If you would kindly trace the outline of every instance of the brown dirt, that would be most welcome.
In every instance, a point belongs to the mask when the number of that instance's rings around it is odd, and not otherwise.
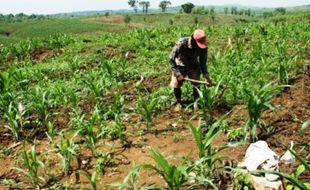
[[[30,55],[33,60],[41,61],[46,60],[53,57],[61,55],[64,51],[63,49],[55,49],[55,50],[47,48],[43,48],[39,49],[36,49],[31,52]]]
[[[119,53],[117,49],[112,47],[106,46],[108,47],[105,47],[102,51],[105,56],[110,59],[111,59],[119,55]]]
[[[93,20],[93,21],[105,23],[116,24],[120,24],[124,23],[124,17],[121,15],[108,15],[110,16],[105,16],[95,17],[88,20]]]
[[[100,147],[98,148],[104,152],[109,152],[113,154],[114,158],[104,169],[104,174],[97,184],[101,187],[114,182],[121,182],[130,170],[132,168],[131,164],[141,165],[146,163],[151,164],[155,164],[150,157],[150,152],[151,148],[158,150],[165,156],[170,158],[171,163],[178,164],[183,156],[192,159],[197,159],[197,148],[193,137],[188,126],[188,122],[194,113],[188,112],[179,113],[173,112],[173,108],[169,108],[162,113],[157,115],[154,119],[153,125],[147,131],[145,125],[139,121],[139,117],[136,113],[128,115],[129,121],[124,122],[127,129],[126,134],[131,145],[124,148],[119,141],[105,140],[99,140]],[[305,143],[310,142],[310,132],[309,128],[302,134],[299,129],[303,122],[310,118],[310,77],[308,73],[306,75],[296,78],[291,88],[286,90],[278,96],[272,99],[272,103],[279,106],[275,111],[265,111],[262,118],[266,125],[275,127],[275,133],[268,136],[264,136],[269,145],[278,155],[282,155],[285,151],[284,145],[288,145],[291,140],[297,143]],[[240,126],[245,122],[247,115],[244,106],[235,106],[232,111],[227,121]],[[140,176],[138,182],[139,185],[148,184],[164,184],[163,180],[158,175],[148,171],[143,171]],[[221,155],[229,155],[229,160],[241,161],[244,156],[247,145],[235,148],[231,148],[224,151]],[[51,159],[50,164],[53,172],[59,175],[61,167],[59,157],[55,152],[51,151],[45,159]],[[81,168],[89,171],[93,171],[91,168],[95,161],[91,155],[90,151],[85,151],[84,145],[80,146],[84,148],[80,152],[82,160],[88,160],[88,163]],[[161,80],[157,78],[150,78],[142,82],[150,91],[156,90],[161,84]],[[38,142],[38,150],[42,153],[56,146],[48,144],[44,138]],[[3,169],[0,173],[2,179],[11,177],[13,174],[17,181],[25,179],[18,174]],[[214,146],[221,146],[227,143],[227,139],[225,134],[221,134],[214,142]],[[7,168],[14,166],[15,162],[13,157],[0,157],[1,163],[8,163]],[[68,125],[68,118],[61,119],[61,115],[56,119],[57,127],[64,128],[59,125]],[[82,108],[85,112],[89,112],[93,106],[93,102],[82,102]],[[136,98],[134,88],[129,88],[136,83],[132,82],[127,85],[124,90]],[[214,110],[216,116],[226,113],[230,108],[219,107]],[[74,187],[89,186],[86,177],[81,177],[80,181]],[[307,172],[302,175],[303,180],[310,181],[310,174]],[[62,182],[75,179],[72,177],[62,177]],[[21,146],[13,151],[20,155]],[[1,142],[2,145],[13,144],[5,142]],[[191,121],[196,124],[199,122],[195,119]],[[77,169],[75,160],[73,168]]]

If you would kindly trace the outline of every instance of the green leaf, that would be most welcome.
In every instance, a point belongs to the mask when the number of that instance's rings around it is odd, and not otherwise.
[[[306,120],[308,121],[305,121],[301,127],[301,131],[303,131],[308,127],[310,126],[310,119]]]
[[[299,177],[305,169],[305,166],[303,165],[299,165],[298,167],[294,172],[294,177],[298,179]]]

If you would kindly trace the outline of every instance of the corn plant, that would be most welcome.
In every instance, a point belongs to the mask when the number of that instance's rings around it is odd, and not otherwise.
[[[43,177],[39,176],[39,168],[42,167],[43,169],[44,165],[43,162],[38,159],[38,156],[36,152],[35,145],[32,146],[29,152],[27,152],[25,147],[25,143],[23,143],[22,160],[27,169],[28,170],[26,170],[19,168],[14,168],[23,174],[30,179],[30,182],[36,187],[40,187],[40,182],[44,182],[45,181]]]
[[[200,90],[198,88],[199,97],[196,103],[201,107],[203,113],[203,117],[206,123],[210,118],[212,121],[213,117],[212,112],[214,104],[216,103],[218,97],[220,97],[220,93],[221,83],[219,82],[214,88],[210,88],[204,85],[205,86],[202,86]]]
[[[94,95],[97,100],[101,99],[101,98],[103,95],[104,91],[109,85],[107,79],[99,73],[90,73],[90,74],[86,76],[86,77],[83,81],[91,91]]]
[[[247,102],[247,110],[250,118],[248,122],[245,124],[244,129],[244,139],[247,139],[247,134],[246,136],[248,129],[250,132],[250,137],[251,141],[255,141],[257,139],[256,132],[256,128],[259,127],[263,129],[265,129],[263,125],[260,121],[261,114],[262,114],[264,110],[268,108],[273,110],[274,108],[269,102],[270,99],[275,95],[277,87],[272,87],[271,84],[273,83],[269,83],[261,88],[256,92],[257,91],[250,91],[246,89],[245,88],[245,93],[246,93],[248,97]]]
[[[72,171],[71,165],[71,161],[74,157],[78,156],[78,153],[74,150],[78,147],[77,146],[72,139],[66,139],[62,133],[61,135],[61,139],[60,144],[57,144],[57,150],[62,159],[62,163],[63,169],[64,174],[67,175]]]
[[[98,125],[98,124],[101,119],[100,111],[97,105],[96,105],[88,121],[85,119],[85,115],[78,112],[74,114],[76,114],[76,116],[71,118],[70,124],[77,132],[77,133],[83,137],[87,145],[91,150],[94,154],[96,148],[97,138],[101,136],[103,134],[97,134],[96,125]]]
[[[92,188],[92,190],[97,190],[97,183],[99,176],[98,172],[96,171],[94,171],[91,175],[88,173],[84,171],[79,171],[79,173],[83,174],[85,177],[86,175],[86,177],[90,183]]]
[[[138,101],[137,99],[136,109],[138,113],[142,116],[142,119],[146,121],[147,125],[148,128],[152,122],[153,118],[154,115],[157,107],[157,98],[155,97],[151,97],[145,98],[139,97]]]
[[[19,117],[16,109],[14,108],[12,103],[10,103],[10,104],[6,113],[5,112],[5,117],[9,123],[8,125],[5,125],[11,132],[12,133],[15,140],[16,141],[18,141],[20,137],[20,133],[22,128],[19,123],[18,120]]]
[[[289,66],[288,61],[282,61],[279,63],[278,72],[278,79],[281,84],[288,84],[289,80],[289,75],[288,77],[289,70]]]
[[[133,190],[137,190],[141,189],[136,184],[137,179],[138,179],[140,172],[142,168],[141,166],[133,166],[132,168],[126,176],[123,181],[124,182],[117,183],[113,183],[107,186],[112,187],[119,187],[120,190],[125,190],[129,189]]]
[[[190,122],[190,128],[195,139],[198,150],[198,156],[200,159],[199,163],[200,162],[204,167],[199,167],[204,169],[199,171],[199,172],[203,172],[205,176],[210,176],[213,172],[215,170],[216,162],[217,162],[224,158],[217,156],[219,152],[220,152],[228,148],[234,147],[238,145],[238,143],[234,143],[234,144],[231,143],[218,148],[213,148],[212,146],[212,142],[222,131],[221,125],[227,115],[227,114],[218,119],[215,123],[211,124],[213,125],[206,126],[205,125],[206,129],[202,129],[203,125],[199,124],[196,128]]]
[[[39,116],[39,122],[40,122],[45,125],[47,125],[48,121],[49,114],[48,110],[53,104],[53,100],[47,91],[42,91],[44,90],[38,87],[35,90],[34,94],[31,96],[33,96],[32,108],[38,112]]]
[[[187,181],[188,175],[188,170],[185,166],[181,165],[177,166],[169,164],[162,154],[155,150],[152,150],[152,157],[155,162],[156,162],[157,166],[155,166],[147,164],[141,166],[142,168],[149,169],[154,171],[163,177],[168,186],[168,189],[173,190],[179,190],[183,184]]]
[[[8,121],[8,125],[5,125],[11,132],[12,133],[15,140],[16,141],[18,141],[20,137],[20,133],[22,132],[24,126],[28,123],[30,122],[24,117],[26,116],[24,116],[26,112],[24,106],[20,103],[18,104],[18,108],[15,108],[13,103],[11,102],[8,108],[8,109],[4,115],[7,121]]]
[[[97,105],[96,105],[89,120],[89,121],[86,122],[84,126],[85,126],[83,130],[80,133],[84,134],[85,140],[87,144],[91,149],[94,153],[95,147],[96,149],[97,137],[98,137],[95,130],[95,127],[98,122],[101,118],[100,114],[100,110],[99,110]]]
[[[98,152],[98,150],[95,155],[96,159],[96,161],[94,165],[94,167],[99,174],[103,175],[103,170],[105,166],[109,165],[114,158],[114,153],[110,152],[106,153],[102,152]]]
[[[116,97],[114,101],[110,106],[108,111],[104,114],[105,119],[111,119],[118,120],[120,115],[121,114],[124,102],[124,96],[122,95],[116,95]]]
[[[111,61],[107,62],[108,61],[102,61],[101,63],[101,67],[104,73],[105,72],[107,73],[109,77],[113,77],[114,72],[115,68],[115,66],[113,67],[112,61],[114,60],[112,59]]]
[[[73,59],[69,61],[69,65],[72,71],[75,72],[76,72],[80,65],[82,64],[81,57],[76,56],[72,58]]]
[[[109,135],[114,139],[119,138],[122,144],[125,144],[127,139],[126,136],[126,132],[125,128],[121,122],[122,121],[117,120],[115,121],[114,121],[112,126],[108,129],[109,131]]]
[[[16,98],[12,92],[11,87],[12,89],[13,82],[13,78],[11,74],[12,73],[8,73],[2,72],[4,73],[0,73],[0,111],[4,112],[3,113],[7,111],[7,109],[12,102],[14,102],[15,98]]]
[[[161,110],[165,109],[166,107],[170,106],[171,102],[171,101],[173,98],[171,92],[171,88],[169,87],[162,87],[160,88],[154,92],[152,94],[153,97],[157,97],[157,108]]]
[[[57,135],[57,128],[55,128],[54,124],[52,122],[48,121],[47,126],[47,131],[46,133],[48,138],[50,142],[52,142],[54,137]]]

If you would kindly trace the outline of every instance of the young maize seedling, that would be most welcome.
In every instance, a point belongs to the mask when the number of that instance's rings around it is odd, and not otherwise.
[[[49,95],[47,91],[42,92],[44,91],[41,88],[37,87],[33,96],[33,101],[32,106],[39,114],[39,120],[42,124],[47,125],[48,121],[49,114],[47,109],[53,105],[53,101]]]
[[[78,172],[86,176],[91,185],[92,189],[93,190],[97,190],[97,183],[99,176],[99,175],[97,171],[93,172],[90,176],[90,174],[86,172],[81,170],[81,171]]]
[[[43,169],[44,165],[43,162],[39,160],[37,155],[35,145],[32,146],[29,153],[27,152],[25,147],[25,143],[23,143],[22,159],[25,166],[26,166],[27,170],[26,170],[19,168],[14,168],[23,174],[30,179],[31,184],[35,186],[40,188],[40,182],[44,182],[45,180],[44,178],[39,176],[39,168],[42,167]]]
[[[16,109],[14,108],[12,103],[10,103],[10,104],[7,111],[4,116],[8,120],[9,124],[7,125],[5,125],[11,132],[12,133],[15,140],[16,141],[18,141],[20,136],[20,132],[22,128],[23,127],[19,125],[18,118],[19,117]]]
[[[221,125],[228,114],[227,114],[219,118],[215,123],[205,126],[206,128],[205,130],[199,121],[199,126],[195,127],[190,123],[190,127],[195,139],[198,149],[198,154],[199,160],[195,161],[190,161],[190,171],[195,174],[194,179],[198,181],[199,185],[201,185],[207,188],[218,189],[214,183],[214,178],[215,172],[220,170],[219,167],[221,163],[218,164],[224,157],[217,155],[222,151],[228,148],[234,147],[239,145],[239,143],[230,143],[226,145],[216,148],[212,147],[212,142],[222,131]]]
[[[111,152],[106,153],[102,152],[98,152],[98,151],[94,154],[96,158],[96,161],[94,167],[99,174],[103,175],[103,171],[105,166],[109,165],[114,158],[114,154]]]
[[[90,124],[86,124],[84,130],[84,134],[82,134],[88,147],[90,148],[93,154],[94,154],[94,153],[96,149],[97,137],[94,129],[94,125]]]
[[[149,169],[154,171],[163,177],[168,186],[168,189],[173,190],[177,190],[181,189],[182,184],[183,184],[187,181],[188,177],[188,168],[182,165],[177,166],[173,165],[170,165],[166,159],[165,160],[164,156],[157,151],[156,150],[152,150],[152,157],[155,162],[156,162],[157,166],[155,166],[147,164],[141,166],[142,168]]]
[[[65,175],[69,175],[72,170],[71,165],[71,160],[75,157],[79,155],[75,152],[75,150],[77,147],[77,146],[72,139],[66,139],[62,133],[61,135],[61,140],[60,144],[57,145],[57,148],[58,152],[62,159],[63,171]]]
[[[52,142],[54,137],[57,135],[57,127],[56,129],[53,123],[49,121],[47,124],[47,131],[46,133],[48,138],[50,142]]]
[[[107,186],[110,187],[119,187],[120,190],[125,190],[129,189],[133,190],[137,190],[141,189],[136,185],[136,182],[139,176],[140,172],[142,168],[141,166],[133,166],[132,168],[124,179],[123,182],[117,183],[113,183]]]
[[[202,89],[198,89],[199,97],[196,103],[198,103],[199,106],[200,104],[203,114],[204,121],[207,122],[211,119],[212,121],[213,117],[212,112],[214,104],[216,103],[216,101],[220,94],[220,90],[221,82],[219,82],[216,86],[215,88],[210,88],[204,85],[200,88]]]
[[[195,139],[198,149],[198,155],[200,159],[201,163],[207,167],[208,168],[203,171],[204,172],[206,176],[210,176],[213,172],[214,171],[216,162],[221,160],[222,158],[217,156],[218,153],[228,148],[234,147],[239,145],[239,143],[230,143],[221,147],[217,148],[213,148],[212,146],[212,142],[216,136],[217,137],[222,131],[221,125],[227,115],[227,114],[220,118],[214,123],[212,125],[206,126],[206,129],[203,129],[201,124],[199,123],[198,127],[194,127],[190,122],[190,127]]]
[[[117,120],[113,122],[113,125],[109,132],[109,134],[113,139],[115,138],[119,138],[122,144],[124,145],[126,142],[126,135],[125,131],[126,132],[124,127],[121,122],[122,121]]]
[[[268,108],[272,110],[275,108],[269,103],[269,100],[275,95],[277,87],[273,87],[272,89],[271,84],[273,83],[269,83],[258,90],[257,92],[253,91],[249,91],[246,89],[244,89],[248,97],[247,104],[247,108],[250,119],[249,120],[245,125],[244,128],[244,134],[245,140],[244,138],[245,141],[247,136],[246,134],[249,129],[250,133],[250,137],[251,141],[255,141],[257,139],[256,132],[256,128],[259,127],[264,129],[262,123],[260,122],[260,118],[263,111],[267,108]]]
[[[105,119],[111,119],[118,120],[122,111],[124,100],[124,96],[122,95],[116,95],[116,97],[113,103],[110,107],[108,111],[104,114]]]
[[[84,82],[88,87],[94,95],[97,100],[100,100],[102,97],[105,89],[107,89],[110,85],[110,81],[104,76],[100,75],[100,73],[90,73],[86,78],[84,81]]]
[[[0,73],[0,111],[4,113],[7,112],[8,107],[9,109],[10,104],[14,104],[13,103],[16,98],[16,97],[12,92],[11,90],[10,90],[13,83],[13,78],[11,73],[7,73],[3,72],[4,73]]]
[[[148,127],[151,125],[153,118],[154,113],[155,115],[155,111],[157,107],[157,98],[155,97],[149,97],[148,99],[139,97],[139,100],[138,98],[136,106],[137,108],[137,112],[142,116],[143,120],[145,120],[147,124],[147,128]]]

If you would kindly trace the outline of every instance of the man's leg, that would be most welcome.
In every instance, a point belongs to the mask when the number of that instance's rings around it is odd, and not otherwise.
[[[182,93],[181,88],[174,88],[173,91],[174,89],[174,94],[176,98],[178,104],[179,102],[181,105],[182,101],[182,96],[181,98]]]
[[[188,72],[188,76],[190,79],[199,80],[200,80],[200,72],[196,70],[192,70]],[[193,91],[192,95],[194,99],[194,101],[198,99],[199,97],[198,89],[199,87],[199,83],[191,82],[193,86]]]
[[[182,103],[182,94],[181,87],[183,83],[183,81],[178,81],[176,77],[175,78],[174,74],[172,74],[170,85],[173,89],[174,93],[177,103],[181,103],[180,104]]]

